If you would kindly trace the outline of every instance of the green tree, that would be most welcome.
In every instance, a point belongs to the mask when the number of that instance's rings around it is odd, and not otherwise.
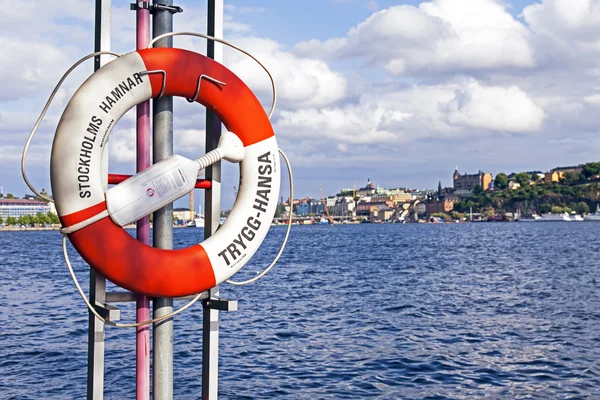
[[[60,221],[57,215],[53,213],[49,212],[48,211],[47,216],[51,224],[59,224],[60,222]]]
[[[476,185],[473,190],[473,194],[477,196],[481,194],[483,191],[483,187],[480,185]]]
[[[40,212],[39,211],[36,216],[40,224],[49,224],[50,222],[50,218],[46,215]]]
[[[34,216],[30,216],[30,223],[35,225],[40,223],[40,221],[37,215],[32,215]]]
[[[582,174],[587,178],[591,178],[600,175],[600,162],[594,162],[590,163],[586,163],[583,168]]]
[[[2,217],[0,215],[0,225],[2,225],[4,221]]]
[[[514,176],[514,180],[519,183],[522,187],[528,186],[530,183],[531,179],[531,175],[527,173],[523,172],[519,173]]]
[[[6,222],[8,225],[16,225],[18,222],[16,218],[12,216],[8,216]]]
[[[565,208],[560,206],[552,206],[551,210],[552,214],[561,214],[565,212]]]
[[[23,225],[28,226],[32,221],[32,219],[30,215],[22,215],[18,218],[18,222]]]
[[[12,193],[8,193],[7,196],[8,199],[13,199],[15,198],[13,194]]]
[[[587,203],[583,202],[579,202],[576,209],[577,213],[582,215],[589,214],[590,212],[590,208]]]
[[[452,212],[451,215],[452,219],[455,220],[460,220],[465,217],[465,215],[464,213],[456,212]]]
[[[579,173],[573,171],[569,171],[564,174],[563,182],[567,184],[572,184],[578,181],[579,181]]]
[[[494,186],[498,189],[506,189],[508,186],[509,181],[507,176],[504,172],[497,174],[494,181]]]

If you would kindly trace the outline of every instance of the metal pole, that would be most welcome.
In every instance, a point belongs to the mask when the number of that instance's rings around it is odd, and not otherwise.
[[[205,303],[203,310],[203,334],[202,357],[202,399],[207,400],[216,400],[218,396],[218,350],[219,328],[219,311],[211,308]],[[220,218],[220,197],[221,175],[221,163],[217,162],[205,170],[206,178],[212,181],[212,187],[205,192],[205,224],[204,233],[205,239],[211,236],[219,226]],[[208,0],[208,19],[207,34],[219,38],[223,38],[223,20],[224,0]],[[216,148],[221,134],[221,121],[208,109],[206,115],[206,152]],[[223,49],[222,45],[209,40],[207,44],[207,56],[219,62],[223,61]],[[219,296],[219,286],[210,290],[210,298]]]
[[[148,400],[150,396],[150,328],[148,324],[136,328],[136,400]],[[136,157],[137,155],[136,171],[140,172],[150,166],[150,101],[145,101],[136,107],[137,114]],[[148,8],[144,8],[144,2],[147,7],[147,2],[137,1],[138,6],[136,12],[136,49],[146,48],[150,40],[150,12]],[[150,300],[148,296],[138,295],[136,303],[136,318],[138,322],[150,320]],[[136,233],[138,240],[146,244],[150,244],[150,226],[149,217],[147,216],[137,222]]]
[[[153,399],[158,400],[173,400],[173,318],[154,324],[153,347]],[[153,163],[157,162],[167,158],[173,154],[173,99],[169,95],[153,101]],[[173,249],[173,207],[172,203],[153,213],[153,246],[165,249]],[[173,31],[173,14],[167,10],[155,8],[153,14],[153,37]],[[154,298],[153,305],[155,318],[173,312],[173,298]],[[153,47],[172,47],[172,37],[168,37],[157,42]],[[160,0],[159,3],[166,6],[173,6],[173,0]],[[157,0],[153,2],[157,5]]]
[[[98,400],[103,399],[104,375],[105,324],[99,320],[90,312],[88,326],[88,357],[87,380],[87,400]],[[105,51],[110,50],[110,22],[111,0],[95,0],[95,36],[94,51]],[[90,300],[91,304],[99,303],[104,305],[106,292],[106,279],[90,268]],[[108,61],[108,57],[101,57],[99,56],[94,59],[94,70],[97,70]],[[108,157],[105,150],[103,157],[103,176],[106,175],[108,164]],[[109,186],[106,180],[105,189]]]

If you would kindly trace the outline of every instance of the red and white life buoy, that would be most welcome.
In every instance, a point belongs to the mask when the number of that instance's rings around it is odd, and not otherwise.
[[[261,105],[250,89],[235,75],[222,65],[204,56],[186,50],[155,48],[129,53],[107,64],[91,76],[77,91],[67,106],[58,125],[51,153],[51,184],[58,214],[64,227],[73,226],[107,210],[103,186],[102,159],[109,135],[118,121],[130,108],[159,94],[192,98],[214,111],[228,130],[235,133],[244,145],[245,153],[240,169],[241,181],[235,206],[223,226],[211,237],[198,245],[178,250],[162,250],[142,244],[107,217],[69,234],[69,239],[79,253],[97,272],[126,289],[151,296],[162,297],[184,296],[206,290],[228,279],[248,262],[265,238],[275,212],[280,183],[278,147],[271,124]],[[202,84],[196,95],[200,75],[207,75],[219,81],[226,82],[226,86]],[[145,75],[149,70],[165,72]]]

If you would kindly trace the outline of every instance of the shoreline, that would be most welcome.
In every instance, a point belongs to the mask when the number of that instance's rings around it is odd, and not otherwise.
[[[55,224],[55,225],[40,227],[30,227],[10,226],[0,227],[0,232],[6,231],[7,232],[30,231],[57,231],[61,229],[62,225]],[[135,229],[136,227],[133,223],[124,227],[124,229]],[[187,226],[174,225],[173,228],[175,229],[182,228],[186,228]],[[151,229],[153,224],[150,224]]]

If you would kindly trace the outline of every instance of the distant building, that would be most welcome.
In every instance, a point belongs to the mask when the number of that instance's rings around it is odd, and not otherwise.
[[[296,213],[298,216],[315,215],[320,215],[324,213],[324,206],[322,201],[317,199],[307,198],[300,201],[296,207]]]
[[[371,207],[369,216],[371,221],[387,221],[391,219],[395,213],[394,209],[386,207],[382,205],[377,205]]]
[[[489,190],[493,180],[492,173],[485,173],[481,170],[476,174],[465,174],[461,175],[457,169],[456,169],[453,176],[453,180],[455,192],[454,193],[459,196],[472,194],[474,189],[477,185],[481,186],[483,190]]]
[[[175,219],[179,220],[188,221],[192,220],[195,215],[194,216],[190,215],[192,214],[189,209],[183,208],[177,208],[173,210],[173,215]]]
[[[513,181],[511,180],[508,185],[508,189],[513,190],[515,190],[521,187],[521,184],[515,181]]]
[[[429,216],[436,213],[448,213],[454,209],[454,204],[459,201],[457,197],[451,197],[447,196],[445,199],[430,200],[425,203],[426,212]]]
[[[570,173],[580,173],[583,171],[583,167],[579,166],[573,166],[569,167],[559,167],[552,170],[544,174],[544,183],[549,183],[558,182],[565,178],[565,174]]]
[[[354,212],[355,204],[351,196],[345,196],[343,197],[338,197],[333,207],[332,212],[333,216],[353,216]]]
[[[371,182],[369,178],[366,186],[357,190],[356,193],[357,196],[367,196],[372,195],[376,193],[376,189],[375,185]]]
[[[8,217],[13,217],[18,218],[27,215],[35,216],[39,213],[46,214],[50,212],[56,214],[56,210],[53,203],[48,203],[39,200],[27,199],[2,198],[0,201],[0,215],[4,220]]]

